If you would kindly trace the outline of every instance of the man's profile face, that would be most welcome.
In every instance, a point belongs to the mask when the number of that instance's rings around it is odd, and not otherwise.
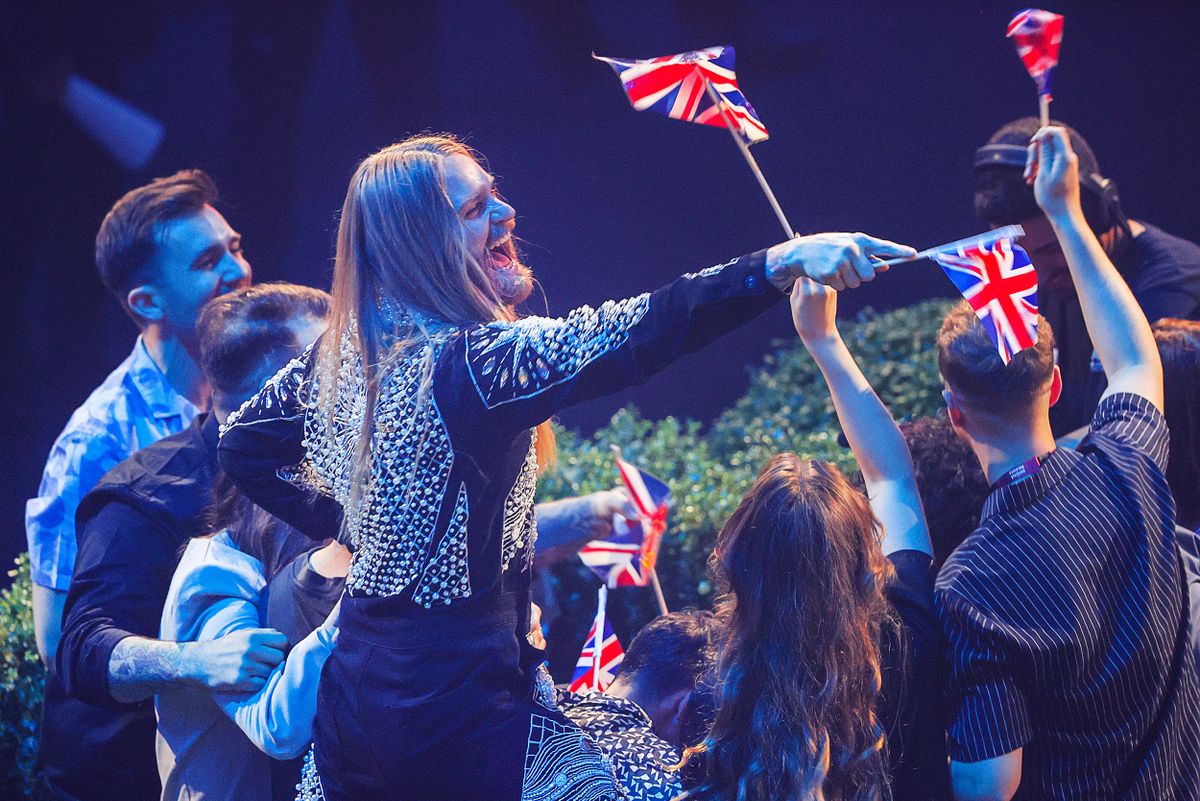
[[[242,252],[241,237],[215,208],[206,204],[199,213],[169,221],[161,226],[158,245],[154,258],[155,276],[152,282],[157,292],[162,313],[161,323],[187,342],[194,339],[194,328],[201,306],[215,297],[249,285],[251,280],[251,268]]]

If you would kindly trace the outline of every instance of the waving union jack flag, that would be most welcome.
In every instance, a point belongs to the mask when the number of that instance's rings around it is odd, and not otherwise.
[[[1003,363],[1008,364],[1014,354],[1037,343],[1038,334],[1037,277],[1035,269],[1024,250],[1005,237],[991,242],[939,253],[932,255],[975,311],[989,337],[995,344]]]
[[[671,491],[665,483],[622,459],[618,450],[615,455],[618,471],[638,513],[637,519],[628,520],[620,516],[614,516],[613,534],[609,539],[589,541],[579,552],[580,559],[609,587],[634,586],[647,586],[650,580],[650,571],[655,567],[660,541],[666,527],[666,521],[671,502]]]
[[[1039,95],[1049,96],[1051,92],[1051,77],[1053,69],[1057,64],[1063,32],[1063,16],[1039,9],[1026,9],[1015,16],[1009,23],[1007,36],[1013,39],[1016,49],[1026,68],[1037,84]]]
[[[640,111],[648,109],[681,120],[721,127],[727,124],[722,118],[722,112],[749,143],[768,139],[767,130],[739,88],[734,70],[735,52],[732,46],[719,46],[685,53],[642,60],[612,58],[593,55],[596,59],[610,64],[618,75],[634,108]],[[705,87],[706,83],[714,89],[722,101],[719,107],[714,104]]]
[[[612,683],[624,657],[623,649],[606,618],[606,588],[601,586],[597,615],[590,629],[581,654],[577,662],[576,669],[568,689],[573,692],[589,689],[602,692]],[[597,630],[604,632],[602,638],[597,639]]]

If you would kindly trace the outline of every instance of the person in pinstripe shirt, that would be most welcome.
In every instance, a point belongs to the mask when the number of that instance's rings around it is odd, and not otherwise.
[[[975,452],[992,487],[978,527],[947,561],[936,583],[935,604],[948,641],[948,728],[952,781],[958,799],[1200,799],[1200,690],[1189,640],[1187,601],[1174,529],[1175,509],[1165,477],[1169,438],[1163,415],[1162,367],[1150,328],[1132,295],[1085,222],[1079,200],[1078,162],[1063,128],[1041,129],[1032,140],[1026,174],[1067,258],[1092,340],[1110,381],[1087,434],[1076,450],[1055,449],[1048,412],[1059,385],[1050,327],[1041,319],[1038,344],[1003,364],[968,305],[959,306],[945,319],[937,343],[950,420]]]

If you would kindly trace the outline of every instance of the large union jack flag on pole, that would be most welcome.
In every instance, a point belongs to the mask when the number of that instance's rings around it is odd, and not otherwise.
[[[931,254],[974,310],[1006,365],[1019,350],[1036,345],[1038,333],[1037,274],[1025,251],[1006,237],[992,241]]]
[[[1012,39],[1023,64],[1038,86],[1038,95],[1051,96],[1051,74],[1057,64],[1063,32],[1063,16],[1039,9],[1027,9],[1017,14],[1009,23],[1007,36]]]
[[[579,692],[586,689],[602,692],[612,683],[624,657],[623,649],[606,617],[607,587],[601,586],[599,590],[597,615],[589,632],[568,689],[573,692]],[[603,632],[598,638],[597,632]]]
[[[618,471],[638,514],[636,519],[630,520],[620,516],[613,516],[613,534],[609,539],[589,541],[579,552],[580,559],[609,587],[646,586],[650,583],[671,503],[671,490],[663,481],[625,461],[614,446],[615,458]]]
[[[726,128],[722,110],[749,143],[754,143],[768,139],[767,130],[752,106],[740,90],[734,70],[735,52],[732,46],[719,46],[680,54],[641,60],[592,56],[611,65],[622,82],[631,103],[637,111],[651,110],[675,119]],[[720,108],[706,91],[705,82],[713,88],[721,100]]]

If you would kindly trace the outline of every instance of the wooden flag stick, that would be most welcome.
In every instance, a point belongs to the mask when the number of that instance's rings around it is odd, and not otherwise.
[[[657,572],[655,567],[650,570],[650,581],[655,593],[659,608],[660,614],[665,615],[669,613]]]
[[[1047,127],[1050,123],[1050,115],[1049,111],[1051,99],[1051,96],[1047,94],[1039,94],[1040,127]]]
[[[738,127],[727,112],[723,101],[707,79],[702,78],[706,91],[720,113],[727,129],[731,134],[735,142],[751,169],[789,239],[796,236],[772,190],[739,131]]]
[[[1024,229],[1019,225],[1010,225],[984,233],[921,251],[911,257],[899,258],[876,262],[875,267],[889,267],[931,257],[932,255],[949,250],[992,242],[1002,239],[1016,238],[1024,235]]]

